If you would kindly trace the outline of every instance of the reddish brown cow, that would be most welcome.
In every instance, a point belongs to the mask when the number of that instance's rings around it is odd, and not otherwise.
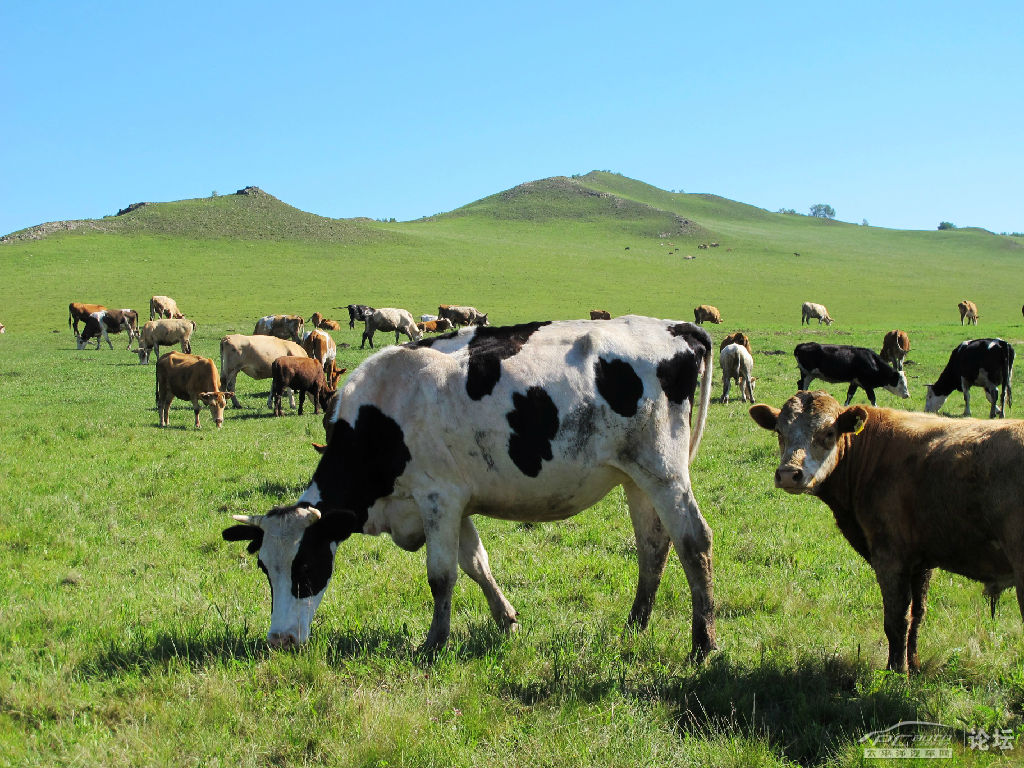
[[[69,303],[69,329],[72,329],[76,337],[79,335],[78,322],[84,323],[91,314],[108,309],[104,305],[73,302]]]
[[[302,414],[306,394],[309,393],[314,405],[314,414],[318,414],[321,407],[326,408],[331,396],[335,393],[338,379],[347,369],[340,369],[332,362],[329,374],[325,375],[324,369],[318,361],[312,358],[305,358],[285,356],[275,360],[272,365],[272,374],[273,380],[272,393],[275,416],[283,416],[282,395],[286,387],[299,392],[298,414]]]
[[[191,401],[195,416],[195,428],[201,428],[199,415],[202,405],[208,406],[218,429],[222,426],[227,398],[232,396],[234,392],[223,392],[218,389],[219,377],[214,360],[194,355],[173,351],[159,357],[156,366],[156,398],[161,428],[168,426],[170,404],[176,398]]]
[[[437,333],[453,329],[451,321],[446,318],[439,318],[441,319],[431,321],[417,322],[416,325],[421,332],[428,333]]]
[[[694,315],[696,324],[701,324],[706,321],[716,324],[720,324],[722,320],[720,312],[717,308],[711,305],[700,305],[694,308]]]
[[[734,332],[734,333],[727,335],[720,344],[720,351],[731,344],[739,344],[745,348],[748,353],[752,354],[752,350],[750,345],[749,338],[742,332]]]
[[[606,310],[599,310],[591,309],[589,312],[591,320],[610,320],[612,315]]]
[[[898,370],[903,370],[903,364],[910,347],[909,337],[906,332],[898,329],[893,329],[885,334],[881,351],[880,357]]]

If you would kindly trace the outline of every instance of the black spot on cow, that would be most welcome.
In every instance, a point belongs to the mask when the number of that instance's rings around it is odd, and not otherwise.
[[[322,500],[316,505],[322,512],[326,509],[346,510],[356,515],[360,526],[365,523],[369,507],[376,501],[393,493],[396,479],[402,474],[411,458],[401,426],[373,405],[364,405],[359,408],[354,428],[344,418],[337,421],[330,441],[311,479],[318,485]]]
[[[437,342],[441,340],[453,339],[458,335],[459,331],[455,330],[442,334],[429,337],[425,337],[417,341],[408,342],[401,346],[408,348],[419,348],[423,347],[427,348],[431,347]]]
[[[509,456],[518,468],[528,477],[538,477],[542,467],[542,461],[553,459],[551,442],[558,431],[559,423],[557,407],[545,390],[541,387],[531,387],[526,394],[514,393],[512,398],[514,409],[505,415],[512,430],[508,445]]]
[[[551,321],[537,321],[512,326],[478,327],[468,345],[469,359],[466,386],[467,393],[472,400],[479,400],[492,393],[501,376],[501,361],[512,357],[518,353],[527,342],[532,334],[545,325],[549,325]]]
[[[607,360],[599,357],[595,363],[595,373],[597,390],[615,412],[624,417],[631,417],[636,414],[639,400],[643,394],[643,383],[631,365],[623,360]]]
[[[564,441],[566,456],[570,458],[577,458],[587,450],[598,431],[597,426],[597,407],[591,401],[576,407],[562,418],[560,428],[560,440]]]
[[[696,389],[698,376],[698,358],[689,350],[679,352],[671,358],[658,363],[656,373],[662,388],[671,403],[680,404],[691,399]]]
[[[712,349],[713,344],[710,334],[703,328],[693,323],[683,322],[668,327],[668,331],[673,337],[685,339],[699,359],[703,359],[708,350]]]

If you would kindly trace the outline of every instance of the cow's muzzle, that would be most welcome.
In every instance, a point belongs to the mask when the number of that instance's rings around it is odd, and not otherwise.
[[[798,467],[784,465],[779,467],[776,471],[775,476],[775,483],[776,487],[791,493],[799,493],[804,489],[805,485],[804,481],[805,477],[803,470]]]
[[[297,648],[300,644],[298,638],[294,632],[270,632],[267,637],[267,642],[270,647],[275,650],[291,650]]]

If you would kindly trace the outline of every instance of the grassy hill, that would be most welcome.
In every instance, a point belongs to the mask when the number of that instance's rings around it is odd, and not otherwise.
[[[295,653],[269,653],[263,640],[270,616],[267,582],[243,547],[219,539],[232,513],[259,513],[302,494],[318,458],[308,444],[324,438],[319,416],[271,417],[265,406],[269,382],[238,378],[244,410],[228,412],[223,430],[194,430],[188,404],[171,407],[171,429],[159,430],[153,402],[154,369],[119,347],[78,352],[65,322],[69,300],[145,308],[152,293],[168,293],[198,325],[193,350],[215,358],[224,332],[250,332],[256,317],[276,311],[341,317],[352,302],[430,312],[440,303],[474,303],[498,323],[585,316],[590,307],[687,319],[698,302],[716,304],[726,320],[712,334],[745,329],[754,345],[758,400],[778,405],[795,390],[794,344],[811,339],[876,347],[892,326],[911,332],[909,401],[878,392],[879,405],[917,410],[953,346],[966,337],[997,335],[1021,343],[1021,241],[976,230],[906,232],[773,213],[711,195],[672,193],[611,173],[531,181],[442,215],[409,222],[325,219],[296,209],[263,192],[146,205],[118,217],[50,224],[17,233],[0,243],[0,403],[0,766],[268,765],[437,766],[507,765],[720,766],[862,765],[861,735],[913,719],[1024,734],[1024,633],[1013,600],[1004,597],[994,620],[979,585],[941,572],[934,577],[921,642],[924,672],[913,679],[887,674],[878,585],[819,502],[774,491],[775,440],[753,425],[742,404],[714,405],[693,471],[694,495],[715,533],[715,583],[720,651],[702,668],[688,664],[689,591],[679,562],[670,560],[648,632],[622,633],[637,579],[635,547],[621,489],[569,522],[524,526],[486,519],[477,522],[497,580],[521,613],[522,632],[507,640],[494,631],[480,590],[463,578],[455,588],[452,646],[433,662],[414,655],[431,618],[423,555],[402,552],[385,538],[354,537],[338,548],[338,572],[318,613],[309,647]],[[1011,764],[1024,745],[1009,754],[979,753],[954,743],[954,765]],[[372,354],[348,326],[334,334],[350,371]],[[825,303],[837,321],[833,327],[798,325],[803,300]],[[981,325],[962,329],[956,307],[966,297],[980,305]],[[943,412],[958,416],[963,402],[953,396]],[[846,386],[817,384],[842,397]]]

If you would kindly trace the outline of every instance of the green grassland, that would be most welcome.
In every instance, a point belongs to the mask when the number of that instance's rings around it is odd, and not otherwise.
[[[921,638],[923,673],[913,678],[886,673],[880,597],[871,570],[842,538],[822,503],[774,491],[775,439],[755,426],[740,403],[712,404],[704,443],[692,469],[696,497],[714,532],[719,651],[700,667],[689,664],[689,592],[681,566],[670,561],[648,632],[623,632],[637,577],[633,537],[621,489],[571,521],[525,526],[490,520],[477,522],[497,580],[520,613],[523,631],[506,639],[494,628],[479,589],[465,578],[456,587],[450,647],[432,661],[414,654],[429,625],[431,605],[422,552],[409,555],[382,538],[357,537],[344,543],[309,645],[296,653],[268,652],[269,592],[253,558],[219,538],[232,513],[257,513],[301,495],[318,459],[308,443],[323,440],[321,421],[310,413],[273,418],[264,406],[269,383],[238,377],[243,411],[229,411],[223,429],[193,429],[189,405],[174,405],[169,430],[157,428],[153,366],[140,366],[117,336],[114,349],[76,351],[64,314],[69,300],[145,309],[150,294],[170,294],[198,325],[193,351],[217,358],[218,338],[228,331],[250,332],[257,316],[319,311],[343,321],[347,303],[405,307],[417,315],[444,303],[473,303],[498,323],[585,317],[589,308],[688,319],[699,302],[719,306],[725,321],[712,336],[743,329],[753,340],[758,400],[778,405],[796,389],[792,348],[803,339],[879,347],[884,331],[899,326],[911,334],[910,401],[879,391],[879,405],[918,410],[953,346],[968,337],[999,336],[1020,344],[1022,242],[978,230],[904,232],[777,214],[710,195],[670,193],[612,173],[528,183],[442,215],[411,222],[323,219],[259,193],[148,205],[131,213],[73,225],[36,239],[19,232],[0,248],[0,404],[0,766],[273,766],[861,765],[860,736],[906,719],[1024,732],[1024,634],[1015,602],[1005,595],[993,620],[979,584],[937,573]],[[952,761],[918,760],[921,765],[1015,765],[1024,760],[1022,742],[1011,751],[955,749]],[[370,354],[346,325],[334,334],[350,371]],[[836,325],[799,327],[800,304],[807,299],[828,305]],[[979,304],[981,325],[961,329],[955,303],[967,297]],[[958,418],[963,402],[954,394],[943,411]],[[986,415],[983,394],[975,389],[975,414]]]

